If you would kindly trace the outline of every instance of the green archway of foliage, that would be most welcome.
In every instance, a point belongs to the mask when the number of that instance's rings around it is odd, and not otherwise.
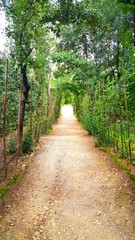
[[[9,25],[6,31],[11,40],[9,59],[8,71],[8,81],[7,88],[5,88],[5,55],[1,53],[0,60],[0,102],[2,107],[5,94],[7,97],[7,104],[4,109],[0,108],[0,131],[1,135],[8,136],[16,134],[17,129],[17,144],[16,144],[18,155],[22,155],[22,149],[24,142],[31,142],[34,146],[41,135],[48,132],[55,120],[59,117],[61,104],[64,100],[67,103],[72,103],[77,117],[82,124],[91,134],[95,135],[99,143],[112,146],[113,150],[123,157],[129,158],[131,162],[135,155],[135,138],[134,134],[135,124],[135,107],[134,103],[135,99],[134,89],[135,67],[135,2],[131,0],[127,1],[117,0],[112,1],[108,0],[102,1],[85,0],[77,1],[65,0],[55,1],[32,1],[2,0],[2,6],[5,11]],[[5,126],[3,119],[6,117]]]

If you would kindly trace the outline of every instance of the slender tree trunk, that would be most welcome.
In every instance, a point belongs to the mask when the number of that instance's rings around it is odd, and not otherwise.
[[[4,156],[4,163],[5,173],[5,177],[7,177],[7,156],[6,141],[6,114],[7,98],[7,92],[8,76],[8,60],[7,58],[6,63],[5,75],[5,79],[4,94],[4,99],[3,114],[3,140]]]
[[[103,129],[102,131],[104,132],[102,133],[104,137],[104,141],[106,142],[107,136],[106,138],[107,131],[106,116],[106,111],[107,113],[106,106],[105,95],[105,91],[104,80],[102,80],[102,86],[101,84],[102,90],[102,96],[103,110],[101,111],[103,111],[102,115]]]
[[[34,138],[35,146],[38,139],[37,138],[38,133],[37,135],[38,129],[38,118],[39,108],[40,94],[40,85],[39,83],[39,88],[38,93],[36,105],[35,118],[35,125],[36,123],[35,127]]]
[[[22,155],[22,149],[23,133],[24,118],[25,114],[25,109],[28,98],[28,94],[30,89],[30,85],[29,85],[26,73],[26,65],[22,66],[21,67],[21,71],[22,81],[21,85],[20,102],[19,106],[18,121],[18,131],[17,148],[17,153],[18,157]]]
[[[135,48],[135,5],[134,7],[133,20],[133,26],[134,30],[133,35],[133,40],[134,46]]]
[[[99,105],[98,111],[98,119],[99,129],[100,131],[103,125],[103,122],[101,108],[102,108],[101,103],[101,83],[99,79],[98,84],[98,107]],[[100,107],[99,104],[100,102]],[[96,114],[97,116],[97,113]]]
[[[51,104],[51,92],[50,88],[51,74],[51,68],[50,71],[48,75],[48,79],[47,94],[47,109],[45,119],[45,133],[46,133],[48,126],[48,122],[50,119]]]
[[[59,88],[57,95],[59,93],[58,99],[57,100],[55,104],[54,112],[55,116],[55,120],[59,117],[61,106],[61,98],[62,98],[60,89]]]
[[[113,107],[113,149],[115,151],[113,152],[118,151],[117,141],[116,136],[116,107],[115,102],[114,100]],[[115,89],[115,83],[113,78],[112,80],[112,87],[114,91]]]
[[[98,85],[96,85],[95,88],[93,86],[91,93],[92,91],[91,95],[92,103],[92,111],[91,116],[93,116],[95,122],[97,114],[96,111],[96,101],[98,101]]]
[[[33,126],[33,117],[32,104],[33,100],[32,96],[33,90],[31,86],[30,97],[30,131],[32,134]]]
[[[107,140],[109,145],[110,143],[112,138],[111,137],[112,123],[111,125],[109,120],[110,112],[110,106],[108,96],[108,90],[107,92],[105,87],[106,96],[106,100],[105,98],[106,102],[106,122],[107,136]]]
[[[77,109],[75,109],[77,117],[79,117],[80,118],[79,112],[80,113],[81,112],[80,109],[81,111],[79,101],[79,96],[75,94],[75,108]]]
[[[123,125],[122,112],[122,108],[120,100],[121,102],[121,83],[119,83],[119,97],[120,107],[119,111],[120,113],[120,132],[121,144],[121,148],[122,158],[124,155],[124,146],[123,131]]]
[[[131,164],[132,162],[131,158],[132,159],[131,149],[130,134],[130,124],[129,115],[128,108],[127,97],[126,82],[126,78],[124,78],[124,96],[125,104],[126,114],[127,128],[128,142],[128,152]]]
[[[48,75],[48,82],[47,95],[47,120],[49,117],[50,112],[51,100],[51,93],[50,88],[51,74],[51,69]]]
[[[122,106],[121,101],[122,93],[121,89],[122,91],[121,87],[122,89],[121,82],[121,76],[119,67],[120,59],[120,43],[118,39],[117,51],[116,62],[117,71],[117,75],[119,88],[119,102],[120,106],[119,110],[120,116],[120,134],[121,142],[121,146],[122,158],[124,155],[124,148],[123,133],[123,126],[122,111]]]
[[[121,144],[122,156],[124,156],[124,148],[123,133],[123,124],[122,113],[121,98],[121,83],[119,79],[119,97],[120,107],[119,111],[120,115],[120,130]]]
[[[88,57],[88,44],[87,35],[85,33],[82,35],[83,47],[83,51],[87,61]]]

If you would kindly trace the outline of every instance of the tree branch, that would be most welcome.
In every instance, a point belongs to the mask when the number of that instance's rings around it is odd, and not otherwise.
[[[21,60],[21,64],[26,60],[31,53],[33,49],[34,48],[31,48],[25,57]]]

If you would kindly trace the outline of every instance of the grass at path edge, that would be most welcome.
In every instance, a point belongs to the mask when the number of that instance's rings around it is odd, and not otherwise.
[[[12,185],[14,183],[15,183],[18,178],[20,174],[15,174],[10,180],[4,188],[0,188],[0,198],[3,198]]]
[[[0,199],[4,200],[3,199],[5,195],[6,195],[8,191],[15,182],[16,184],[16,182],[20,177],[21,179],[21,177],[26,170],[29,166],[32,161],[33,158],[35,154],[33,152],[29,157],[29,159],[27,163],[23,169],[19,169],[21,170],[13,176],[6,185],[2,188],[0,188]]]
[[[132,174],[131,170],[125,165],[115,156],[112,154],[112,152],[105,147],[101,146],[103,147],[99,147],[101,150],[107,152],[110,156],[115,162],[118,166],[120,166],[121,169],[125,171],[132,181],[135,183],[135,174]]]

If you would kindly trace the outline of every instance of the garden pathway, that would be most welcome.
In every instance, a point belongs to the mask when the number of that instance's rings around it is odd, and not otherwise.
[[[41,149],[34,158],[30,166],[27,170],[25,174],[12,189],[8,195],[0,221],[0,240],[7,240],[83,240],[135,240],[135,205],[134,186],[124,171],[120,170],[118,166],[110,159],[108,155],[94,146],[94,139],[80,126],[75,117],[70,114],[66,114],[68,109],[72,110],[71,107],[63,109],[64,116],[62,116],[54,127],[52,133],[48,136],[42,138],[43,143]]]

